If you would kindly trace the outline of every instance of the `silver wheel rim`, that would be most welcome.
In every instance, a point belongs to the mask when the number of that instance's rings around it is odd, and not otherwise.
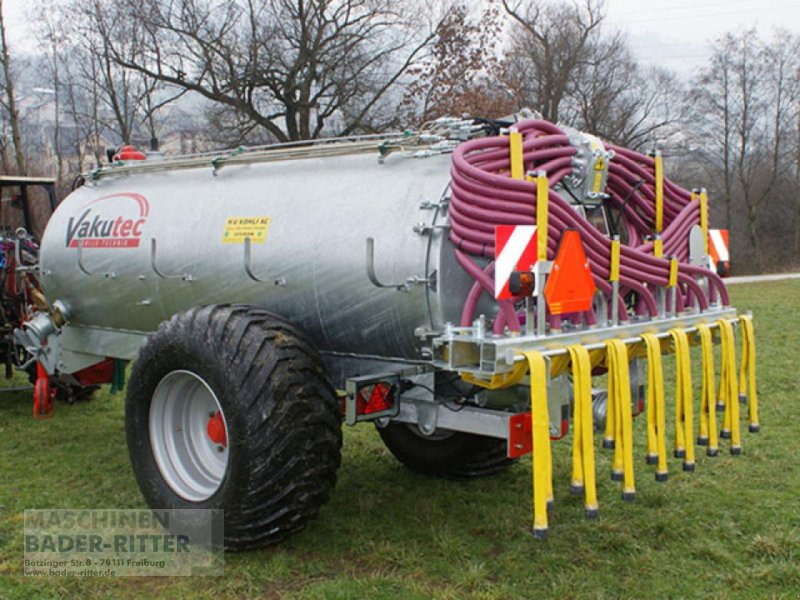
[[[184,370],[176,370],[165,376],[158,385],[153,395],[149,415],[149,431],[153,455],[164,480],[177,495],[190,502],[200,502],[208,499],[219,489],[227,471],[229,452],[229,436],[224,414],[215,393],[203,379],[194,373]],[[227,442],[224,446],[213,442],[207,430],[209,420],[218,412],[221,417]]]
[[[454,433],[452,430],[436,429],[430,434],[424,434],[418,426],[414,424],[406,424],[407,428],[414,434],[423,439],[439,441],[452,437]]]

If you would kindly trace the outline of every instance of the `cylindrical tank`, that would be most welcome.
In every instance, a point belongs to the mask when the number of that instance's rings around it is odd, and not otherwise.
[[[451,157],[442,155],[419,158],[393,154],[380,164],[376,153],[235,164],[217,170],[211,165],[179,168],[113,169],[72,193],[60,205],[47,226],[41,248],[42,283],[49,301],[62,300],[69,309],[71,326],[147,333],[177,312],[203,304],[238,303],[262,307],[293,322],[324,351],[419,360],[421,342],[414,330],[440,327],[446,321],[457,323],[471,280],[456,263],[446,230],[446,211],[436,208],[447,193]],[[374,274],[383,284],[403,284],[410,278],[429,279],[429,284],[410,283],[407,291],[376,287],[368,276],[368,238],[374,238]],[[248,262],[244,235],[252,238]],[[71,348],[91,354],[93,349]]]

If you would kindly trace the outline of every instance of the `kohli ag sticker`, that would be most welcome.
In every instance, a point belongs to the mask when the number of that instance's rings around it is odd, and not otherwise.
[[[248,237],[251,244],[259,244],[264,243],[271,218],[267,216],[261,216],[259,217],[230,217],[226,220],[223,232],[222,243],[227,244],[243,244]]]
[[[66,234],[66,246],[72,248],[80,246],[84,248],[132,248],[139,247],[143,228],[149,215],[149,203],[143,195],[135,193],[117,193],[94,199],[85,205],[79,215],[69,218]]]

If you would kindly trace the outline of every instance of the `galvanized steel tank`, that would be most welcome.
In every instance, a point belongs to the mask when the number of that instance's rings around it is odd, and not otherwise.
[[[153,164],[135,168],[107,169],[101,177],[76,190],[61,203],[46,228],[41,247],[42,282],[49,301],[64,301],[70,312],[69,330],[87,333],[62,337],[66,351],[133,358],[131,344],[114,352],[114,342],[95,349],[88,332],[150,332],[175,313],[201,304],[240,303],[262,307],[291,321],[327,353],[413,360],[423,359],[419,329],[439,328],[448,321],[457,323],[471,280],[456,263],[446,230],[446,210],[439,205],[448,192],[450,158],[448,154],[419,158],[392,154],[380,164],[377,152],[268,162],[248,161],[218,169],[210,163],[187,168],[158,168]],[[269,219],[264,243],[251,243],[249,263],[245,244],[229,219]],[[381,282],[401,284],[414,277],[429,283],[411,283],[406,291],[376,287],[368,276],[368,238],[374,238],[374,273]]]

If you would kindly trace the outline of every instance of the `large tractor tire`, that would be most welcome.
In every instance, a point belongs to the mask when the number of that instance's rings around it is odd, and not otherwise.
[[[191,508],[224,509],[224,541],[226,549],[241,550],[275,543],[303,529],[329,498],[341,459],[341,417],[336,396],[319,356],[298,331],[284,321],[264,311],[242,306],[199,307],[176,315],[162,324],[142,349],[132,371],[126,401],[126,434],[132,467],[142,493],[150,507],[173,509]]]
[[[467,433],[437,430],[432,436],[425,436],[415,426],[402,423],[391,423],[378,430],[385,445],[398,460],[411,470],[419,473],[454,479],[465,479],[490,475],[503,471],[516,461],[507,457],[506,442],[498,439]]]

